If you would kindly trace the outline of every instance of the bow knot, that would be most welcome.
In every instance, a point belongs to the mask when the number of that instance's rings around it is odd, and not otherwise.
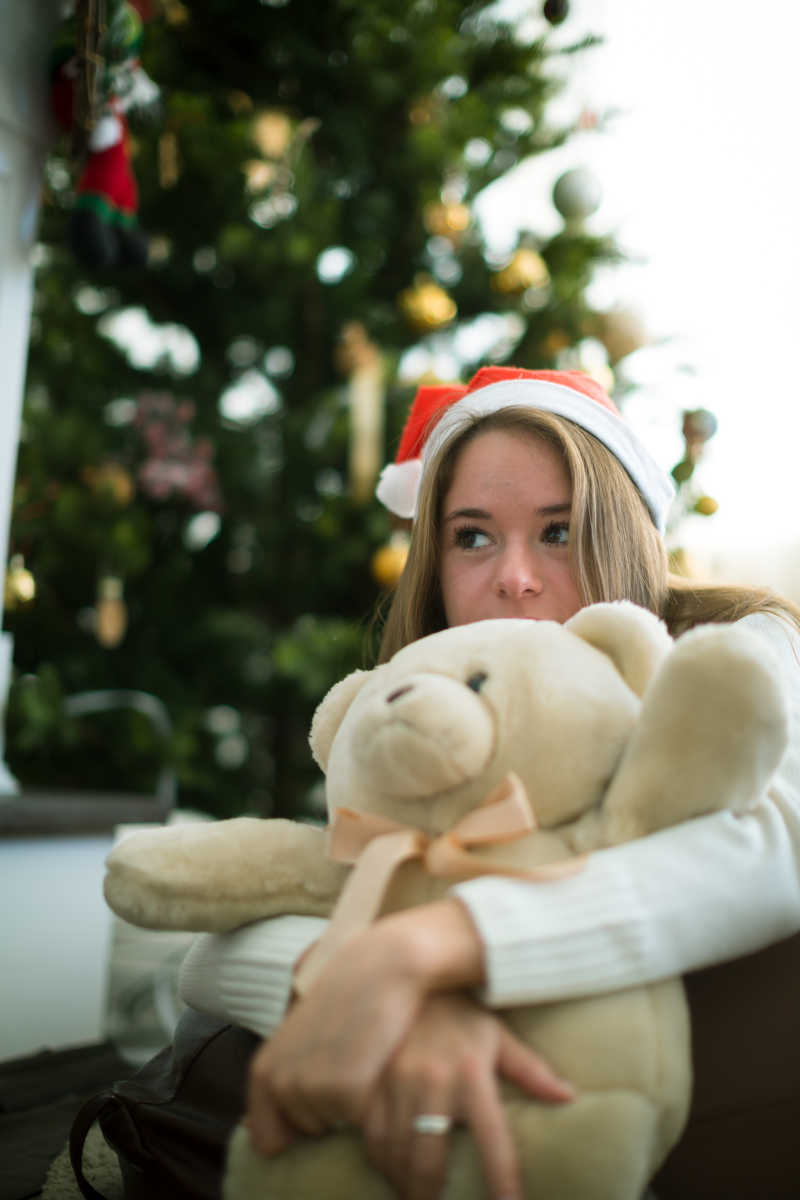
[[[579,870],[580,860],[568,860],[528,869],[519,868],[470,854],[470,847],[501,843],[521,837],[537,828],[535,818],[524,784],[511,772],[477,807],[463,816],[448,830],[437,835],[376,815],[343,807],[336,810],[328,835],[328,855],[337,861],[355,863],[336,905],[328,929],[305,958],[295,977],[295,990],[302,994],[338,948],[377,917],[395,872],[403,862],[418,859],[431,876],[462,880],[486,874],[504,875],[527,880],[551,880]]]

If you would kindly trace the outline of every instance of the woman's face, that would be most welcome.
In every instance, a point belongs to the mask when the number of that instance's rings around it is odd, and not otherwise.
[[[458,455],[451,484],[444,498],[441,519],[440,582],[447,626],[461,625],[484,619],[511,617],[564,622],[582,606],[571,569],[568,545],[572,491],[569,476],[559,453],[548,443],[528,434],[491,429],[472,438]]]

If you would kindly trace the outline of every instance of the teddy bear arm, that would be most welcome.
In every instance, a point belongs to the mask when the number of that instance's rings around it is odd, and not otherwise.
[[[603,844],[616,844],[722,808],[740,813],[756,802],[781,759],[788,741],[788,705],[780,677],[755,634],[722,625],[700,629],[681,638],[645,695],[640,718],[609,787],[600,818],[604,831]]]
[[[126,921],[150,929],[225,932],[257,919],[283,913],[328,916],[349,868],[327,859],[324,830],[307,825],[280,819],[234,818],[208,824],[174,826],[138,832],[122,839],[107,858],[104,894],[111,909]]]

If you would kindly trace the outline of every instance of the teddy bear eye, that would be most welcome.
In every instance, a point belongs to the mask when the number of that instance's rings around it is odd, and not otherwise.
[[[481,687],[488,677],[486,672],[479,671],[471,675],[466,682],[467,686],[476,693],[480,692]]]

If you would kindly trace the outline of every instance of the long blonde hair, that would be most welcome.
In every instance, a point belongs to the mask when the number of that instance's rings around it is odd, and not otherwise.
[[[700,623],[732,621],[753,612],[765,611],[786,617],[800,627],[800,610],[766,590],[694,583],[669,573],[667,550],[635,485],[617,459],[597,438],[564,417],[512,406],[479,418],[443,447],[437,458],[429,463],[421,483],[417,513],[408,559],[387,615],[379,652],[381,663],[412,641],[446,627],[439,578],[442,507],[460,454],[466,444],[487,430],[514,432],[548,443],[561,455],[573,486],[570,526],[571,566],[582,604],[627,599],[660,615],[674,635]]]

